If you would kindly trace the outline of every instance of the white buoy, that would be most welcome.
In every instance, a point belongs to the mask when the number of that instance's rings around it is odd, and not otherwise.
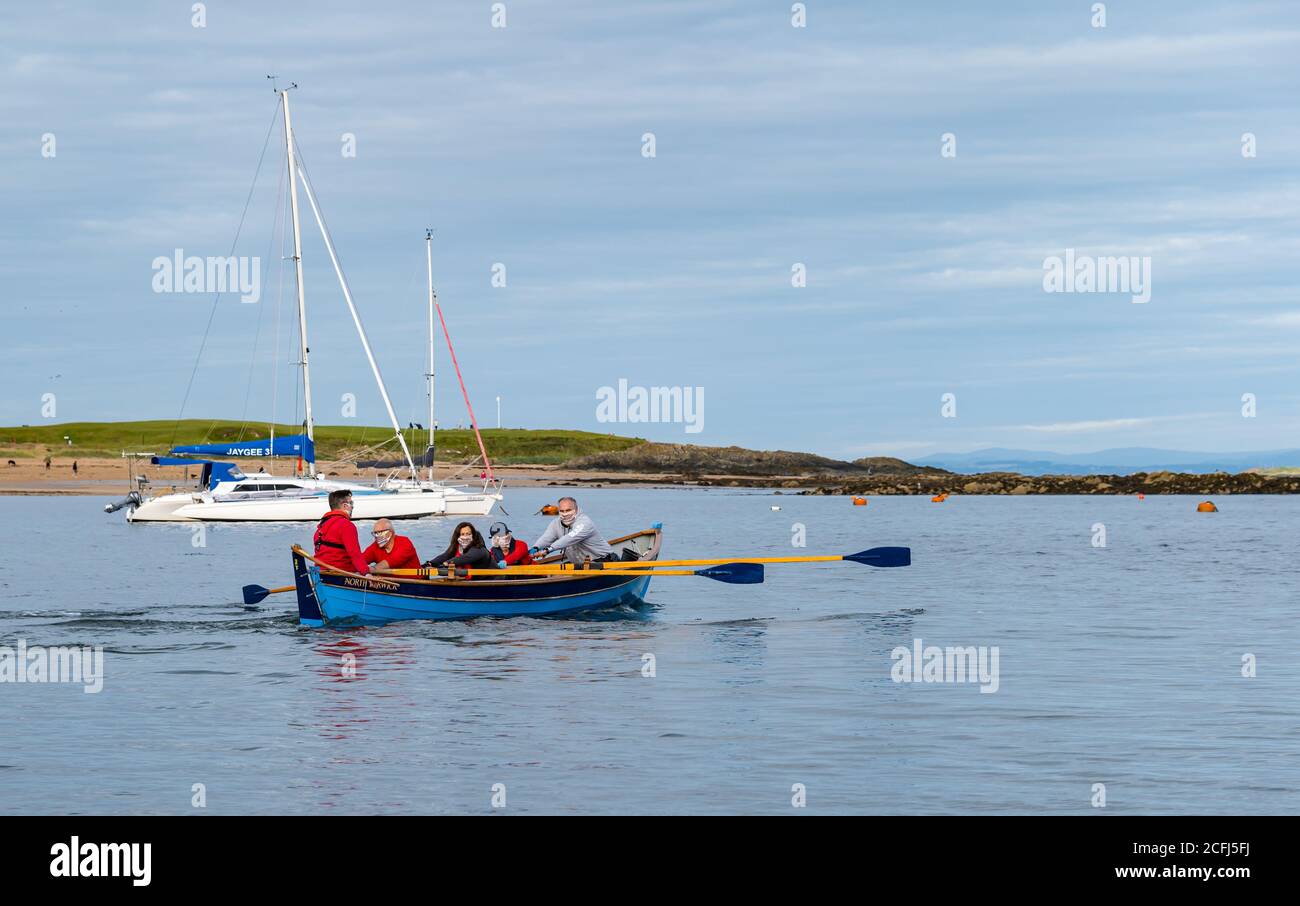
[[[774,512],[780,511],[781,507],[776,505],[772,505],[770,509]]]

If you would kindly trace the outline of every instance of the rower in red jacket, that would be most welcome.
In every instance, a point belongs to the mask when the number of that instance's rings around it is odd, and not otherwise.
[[[329,502],[330,509],[320,521],[314,536],[315,558],[323,564],[336,569],[364,574],[370,573],[370,567],[363,555],[359,544],[357,528],[351,520],[353,505],[351,491],[337,490],[330,493]]]
[[[506,524],[498,522],[490,526],[491,552],[493,562],[499,567],[522,565],[531,565],[535,562],[529,553],[528,546],[525,542],[515,539]]]
[[[386,518],[380,518],[374,523],[373,532],[374,542],[362,554],[367,563],[375,564],[375,570],[419,569],[421,562],[410,539],[396,534],[391,521]]]

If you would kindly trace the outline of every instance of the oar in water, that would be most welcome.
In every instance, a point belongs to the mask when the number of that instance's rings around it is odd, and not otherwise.
[[[615,564],[620,568],[593,570],[603,576],[641,577],[646,576],[698,576],[730,584],[758,584],[764,581],[764,569],[759,563],[727,563],[696,570],[625,570],[620,567],[630,564]],[[526,566],[501,569],[452,568],[449,574],[444,571],[443,576],[455,578],[501,579],[506,572],[516,575],[573,575],[576,571],[555,566]],[[433,578],[436,573],[436,568],[400,569],[384,571],[381,576],[395,575]]]
[[[273,588],[269,589],[259,585],[247,585],[242,588],[244,602],[246,606],[251,606],[256,604],[272,594],[293,591],[297,588],[295,585]]]
[[[637,570],[664,567],[690,566],[714,564],[724,560],[735,561],[730,565],[752,564],[823,562],[847,560],[884,568],[909,566],[911,562],[911,550],[906,547],[880,547],[845,555],[823,555],[784,557],[739,557],[733,556],[704,559],[688,559],[645,561],[617,561],[610,563],[592,563],[589,567],[594,569]],[[506,569],[512,572],[540,570],[570,571],[576,569],[574,564],[557,564],[553,566],[511,566]]]

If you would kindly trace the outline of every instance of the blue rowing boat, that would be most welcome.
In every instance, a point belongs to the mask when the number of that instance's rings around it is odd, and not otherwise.
[[[408,620],[460,620],[485,616],[507,617],[560,615],[636,604],[643,600],[652,576],[603,576],[597,571],[551,576],[535,576],[503,578],[422,578],[375,575],[365,576],[321,566],[301,548],[293,546],[293,569],[301,624],[316,627],[376,625]],[[642,562],[658,560],[663,532],[657,527],[609,540],[616,554],[625,560]]]

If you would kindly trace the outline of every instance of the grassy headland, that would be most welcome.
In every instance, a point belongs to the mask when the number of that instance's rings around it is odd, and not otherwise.
[[[269,426],[263,422],[188,419],[178,422],[170,420],[107,422],[80,422],[0,428],[0,458],[112,458],[126,452],[166,453],[172,446],[232,442],[268,437]],[[519,463],[557,465],[583,456],[621,451],[647,442],[640,438],[566,430],[481,429],[484,442],[492,462],[504,465]],[[393,435],[391,427],[316,425],[315,434],[318,460],[334,460],[390,440]],[[438,461],[465,462],[476,458],[479,451],[471,429],[440,429],[437,434]],[[424,449],[427,431],[405,430],[406,441],[416,456]],[[301,433],[301,426],[277,425],[276,436]]]

